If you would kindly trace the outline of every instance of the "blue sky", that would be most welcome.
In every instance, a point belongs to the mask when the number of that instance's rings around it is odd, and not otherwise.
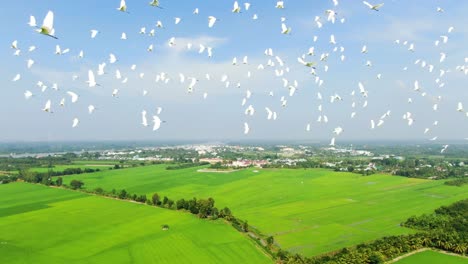
[[[237,14],[230,13],[234,1],[217,0],[191,1],[160,1],[163,9],[151,8],[146,1],[127,0],[129,14],[118,12],[119,0],[93,1],[35,1],[20,0],[3,3],[0,12],[1,27],[0,98],[1,141],[124,140],[167,140],[292,139],[328,142],[337,126],[345,130],[336,141],[389,139],[398,140],[427,140],[437,136],[440,144],[447,140],[468,138],[468,116],[455,110],[459,101],[468,109],[467,75],[455,70],[457,66],[468,65],[464,60],[468,56],[467,17],[468,4],[461,1],[387,1],[379,12],[370,11],[359,1],[342,1],[335,7],[331,1],[284,1],[286,7],[283,11],[275,8],[276,1],[252,0],[250,10]],[[40,35],[27,25],[30,15],[34,15],[40,24],[48,10],[54,11],[57,40]],[[317,61],[317,74],[324,83],[319,88],[309,70],[296,61],[313,45],[317,55],[308,57],[307,61]],[[160,118],[167,122],[157,131],[141,126],[141,110],[147,110],[149,122],[157,107],[163,108]],[[107,62],[106,75],[96,77],[100,87],[89,88],[85,82],[89,68],[96,72],[98,63]],[[274,59],[263,55],[268,47],[285,62],[285,66],[266,67],[263,71],[257,69],[258,65]],[[192,94],[187,93],[188,81],[182,85],[179,81],[179,73],[199,80]],[[296,94],[291,97],[283,86],[283,78],[299,84]],[[326,9],[336,10],[338,20],[345,18],[345,22],[332,24],[326,21]],[[388,109],[392,113],[381,127],[370,129],[370,120],[377,122]],[[198,53],[198,44],[213,47],[213,58]],[[413,63],[419,59],[435,66],[433,73]],[[281,35],[281,16],[292,30],[290,35]],[[171,80],[166,84],[155,81],[156,75],[164,71]],[[249,56],[249,65],[231,65],[232,58],[237,57],[240,62],[244,56]],[[14,50],[10,48],[12,40],[17,40],[22,55],[13,57]],[[157,30],[155,37],[139,34],[140,27]],[[358,82],[362,82],[370,93],[367,99],[359,94]],[[40,111],[49,98],[52,102],[53,115]],[[408,46],[394,44],[395,39],[415,44],[415,52],[408,51]],[[72,51],[58,57],[54,53],[57,44]],[[125,85],[113,77],[117,69],[129,80]],[[268,120],[265,106],[278,113],[278,120]],[[81,95],[77,103],[71,104],[67,90]],[[412,113],[415,121],[410,127],[402,117],[407,112]],[[214,16],[220,19],[213,28],[207,28],[208,16]],[[446,34],[450,41],[435,47],[433,42]],[[254,116],[245,116],[244,111],[250,104],[256,109]],[[248,89],[253,94],[245,106],[240,105]],[[330,103],[329,97],[336,93],[344,99],[340,102]],[[119,60],[110,66],[108,60],[109,53],[115,54]],[[422,92],[412,91],[415,79],[422,85]],[[39,80],[49,87],[44,93],[35,85]],[[338,51],[328,42],[331,34],[335,35]],[[327,63],[318,61],[322,53],[330,53]],[[90,103],[98,109],[91,116],[86,112]],[[317,122],[318,115],[327,115],[329,123]],[[176,37],[176,46],[171,48],[166,44],[171,37]],[[95,39],[90,38],[91,28],[101,31]],[[243,123],[249,123],[251,132],[244,136]],[[219,80],[226,74],[230,83],[228,88]],[[275,69],[287,69],[284,76],[275,76]],[[23,94],[28,89],[35,94],[26,101]],[[324,27],[318,28],[313,19],[318,15]],[[439,63],[440,52],[447,53],[446,62]],[[157,20],[163,21],[165,29],[155,29]],[[72,121],[76,117],[81,121],[77,128],[72,128]],[[28,58],[36,62],[30,70],[26,68]],[[111,97],[112,89],[119,89],[119,98]],[[23,77],[17,82],[10,81],[18,72]],[[368,46],[368,55],[360,52],[363,44]],[[280,99],[284,95],[288,105],[282,108]],[[127,32],[128,40],[120,40],[121,32]],[[151,43],[156,47],[151,54],[146,50]],[[195,44],[190,52],[185,48],[188,42]],[[59,84],[60,91],[50,89],[53,83]],[[85,58],[78,59],[79,50],[84,50]],[[63,108],[58,105],[63,97],[67,102]],[[183,20],[177,25],[173,24],[175,16]],[[30,45],[38,47],[34,52],[27,52]],[[200,11],[198,15],[191,14],[197,6]],[[451,25],[455,28],[451,34],[446,31]],[[439,6],[444,8],[444,14],[436,11]],[[367,59],[373,63],[372,67],[365,66]],[[129,70],[132,64],[138,65],[135,71]],[[439,78],[440,69],[448,72]],[[351,120],[350,113],[356,111],[356,117]],[[209,82],[205,77],[206,72],[212,76]],[[316,99],[319,91],[324,100]],[[345,62],[339,59],[342,54],[346,56]],[[258,15],[258,20],[251,20],[254,14]],[[361,108],[366,99],[369,106]],[[414,99],[412,104],[407,103],[408,98]],[[432,110],[436,102],[439,110]],[[80,76],[73,82],[72,75]],[[375,78],[380,72],[383,79]],[[322,104],[323,113],[317,110]],[[308,123],[311,131],[305,131]],[[313,36],[319,37],[314,44]],[[246,78],[250,70],[252,77]],[[209,97],[203,99],[205,91]],[[354,89],[357,95],[350,95]]]

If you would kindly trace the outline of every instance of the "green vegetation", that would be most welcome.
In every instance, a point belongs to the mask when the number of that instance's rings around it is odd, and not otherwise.
[[[162,196],[168,196],[175,201],[189,197],[213,197],[220,208],[229,207],[235,216],[248,221],[248,228],[262,231],[265,239],[269,236],[274,236],[274,243],[285,250],[310,256],[332,251],[387,236],[414,233],[412,229],[401,227],[400,223],[415,214],[429,213],[436,208],[468,197],[468,186],[457,188],[445,185],[442,181],[434,181],[376,174],[369,176],[318,169],[299,170],[277,169],[243,170],[225,174],[197,172],[196,168],[173,170],[166,170],[166,165],[160,165],[108,171],[64,177],[63,182],[68,185],[72,179],[79,179],[85,183],[84,188],[91,190],[100,188],[106,191],[125,189],[128,193],[144,194],[150,198],[156,191]]]
[[[175,165],[167,166],[166,169],[169,170],[176,170],[189,168],[203,166],[210,164],[206,162],[200,162],[202,163],[195,162],[197,163],[183,163]]]
[[[430,250],[420,252],[402,259],[394,263],[401,264],[442,264],[440,263],[447,264],[466,264],[468,261],[468,259],[463,257],[448,255],[443,253],[437,252]]]
[[[18,263],[222,263],[271,263],[272,261],[257,248],[254,242],[221,221],[208,221],[196,218],[189,214],[95,196],[72,191],[24,183],[14,183],[0,186],[0,262],[13,264]]]
[[[462,186],[468,184],[468,177],[464,177],[466,178],[460,178],[448,181],[445,182],[446,185],[455,186]]]

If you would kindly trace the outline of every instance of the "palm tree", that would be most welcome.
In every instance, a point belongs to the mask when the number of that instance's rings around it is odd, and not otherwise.
[[[460,254],[463,254],[467,249],[467,245],[463,244],[454,244],[453,249],[452,247],[453,252]]]

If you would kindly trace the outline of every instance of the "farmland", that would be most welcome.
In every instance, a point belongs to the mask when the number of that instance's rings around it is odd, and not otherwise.
[[[430,250],[426,250],[404,258],[394,263],[399,264],[417,264],[421,263],[428,264],[437,264],[441,263],[448,264],[463,264],[468,262],[468,259],[460,256],[455,256],[442,253]]]
[[[198,168],[178,170],[166,170],[164,165],[118,170],[108,170],[95,173],[70,176],[64,177],[64,184],[73,179],[79,179],[85,182],[84,187],[91,190],[100,187],[107,191],[124,189],[131,193],[150,195],[155,192],[173,199],[198,197],[202,198],[213,197],[219,207],[229,206],[235,216],[249,221],[250,225],[257,228],[265,234],[273,235],[277,243],[284,249],[310,256],[335,250],[385,236],[415,232],[398,225],[411,216],[430,212],[441,205],[446,205],[468,197],[468,187],[453,187],[444,185],[442,181],[433,181],[385,175],[362,176],[357,174],[336,172],[322,169],[299,170],[279,169],[243,170],[225,174],[197,172]]]
[[[89,195],[73,191],[23,183],[13,183],[0,186],[0,258],[2,263],[268,263],[272,262],[251,240],[221,221],[201,220],[192,215],[133,203]],[[170,230],[162,230],[161,226],[168,224]]]

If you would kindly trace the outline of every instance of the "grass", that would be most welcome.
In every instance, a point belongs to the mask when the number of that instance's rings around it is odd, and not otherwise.
[[[430,250],[420,252],[410,256],[404,258],[394,263],[401,264],[418,264],[422,263],[427,264],[464,264],[468,263],[468,259],[463,257],[459,256],[450,255]]]
[[[384,175],[361,176],[357,174],[336,172],[323,169],[300,170],[284,169],[253,169],[243,170],[225,174],[196,172],[199,168],[192,168],[180,170],[165,170],[165,165],[160,165],[128,169],[104,171],[96,173],[70,176],[63,179],[66,183],[73,179],[83,180],[87,189],[101,187],[107,191],[125,189],[131,193],[150,195],[155,192],[173,199],[198,197],[203,198],[213,197],[218,208],[228,206],[236,216],[249,221],[249,225],[254,226],[267,235],[273,235],[277,243],[284,249],[311,256],[391,235],[404,234],[414,232],[398,225],[411,216],[431,212],[436,208],[468,197],[468,186],[458,187],[445,186],[443,182]]]
[[[88,195],[77,192],[24,183],[12,183],[0,186],[0,263],[120,263],[272,263],[272,261],[258,249],[253,241],[221,221],[211,221],[199,219],[189,214],[123,201]],[[160,227],[166,223],[171,227],[166,232]]]

